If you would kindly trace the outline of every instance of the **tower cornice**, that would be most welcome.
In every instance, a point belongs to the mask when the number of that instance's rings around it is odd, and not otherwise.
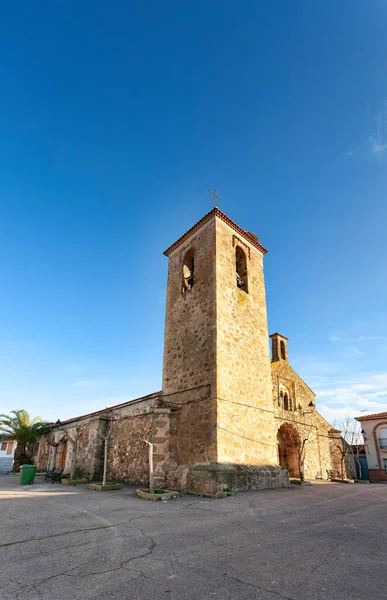
[[[218,218],[225,222],[230,227],[253,246],[259,250],[264,254],[268,252],[266,248],[262,246],[257,238],[252,234],[244,230],[233,221],[216,206],[191,228],[164,252],[164,256],[168,256],[193,234],[214,217]]]

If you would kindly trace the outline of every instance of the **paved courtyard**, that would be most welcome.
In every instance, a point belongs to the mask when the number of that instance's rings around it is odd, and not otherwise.
[[[73,600],[93,598],[179,600],[191,599],[334,600],[372,600],[387,599],[387,485],[316,484],[308,487],[293,486],[288,490],[242,493],[219,501],[187,495],[173,501],[152,503],[136,498],[134,487],[128,486],[117,492],[91,492],[86,486],[68,487],[43,483],[41,478],[32,486],[20,487],[16,476],[0,477],[1,524],[0,547],[0,600]]]

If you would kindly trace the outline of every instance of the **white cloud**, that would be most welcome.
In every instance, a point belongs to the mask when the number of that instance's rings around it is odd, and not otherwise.
[[[368,372],[353,374],[342,378],[334,377],[330,379],[327,377],[323,385],[315,390],[317,397],[317,407],[330,422],[332,419],[332,415],[336,417],[346,415],[354,416],[359,415],[361,411],[365,410],[372,413],[383,412],[387,410],[387,373],[376,374]],[[323,403],[319,404],[319,398],[323,399]]]
[[[371,153],[379,162],[382,159],[384,154],[387,149],[387,102],[385,101],[383,107],[376,116],[373,120],[374,120],[376,127],[376,131],[375,136],[370,136],[369,138]]]
[[[326,418],[328,422],[332,424],[338,419],[343,418],[347,416],[352,416],[350,417],[358,416],[359,411],[354,411],[352,407],[348,406],[336,407],[332,407],[325,405],[319,405],[317,408],[320,413]]]
[[[340,329],[328,331],[326,337],[318,344],[312,345],[310,351],[295,356],[293,366],[300,375],[316,394],[316,407],[332,424],[336,417],[347,415],[355,416],[360,414],[362,410],[372,413],[387,411],[387,374],[385,358],[387,354],[387,312],[380,312],[371,318],[348,323]]]
[[[368,140],[365,140],[364,144],[346,152],[346,157],[351,157],[360,152],[363,154],[371,155],[374,159],[381,163],[384,158],[384,156],[387,149],[387,101],[384,101],[382,108],[378,112],[372,119],[373,123],[372,128],[373,130],[372,135],[369,135]]]
[[[359,384],[354,384],[352,387],[353,390],[359,391],[372,390],[376,389],[376,387],[374,384],[368,383],[370,384],[364,383],[357,383]]]
[[[381,140],[377,140],[371,136],[369,139],[371,144],[371,153],[379,157],[386,151],[387,147],[387,143],[382,143]]]

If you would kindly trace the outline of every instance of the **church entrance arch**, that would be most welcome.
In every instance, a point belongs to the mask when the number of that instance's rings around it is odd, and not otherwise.
[[[298,465],[298,453],[297,448],[299,441],[299,437],[297,431],[293,425],[286,423],[279,428],[277,433],[278,453],[278,461],[281,466],[287,469],[290,477],[300,477],[300,473]]]

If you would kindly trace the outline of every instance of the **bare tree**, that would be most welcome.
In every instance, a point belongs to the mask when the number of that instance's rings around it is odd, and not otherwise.
[[[300,425],[296,428],[293,426],[288,427],[287,432],[288,437],[290,441],[295,449],[297,454],[297,460],[298,468],[300,475],[300,480],[304,482],[304,465],[305,453],[306,445],[309,439],[313,426],[313,424],[305,424]]]
[[[359,468],[359,474],[361,479],[361,468],[359,446],[362,445],[362,437],[360,424],[348,414],[344,417],[335,421],[335,425],[341,432],[340,443],[337,443],[336,446],[340,452],[341,460],[341,478],[344,479],[344,469],[345,459],[348,455],[352,456],[357,463]],[[338,442],[339,438],[337,438]]]
[[[358,466],[359,479],[361,480],[362,478],[362,467],[360,459],[360,448],[361,444],[360,442],[356,442],[356,444],[352,446],[352,450],[353,456],[355,461]]]

